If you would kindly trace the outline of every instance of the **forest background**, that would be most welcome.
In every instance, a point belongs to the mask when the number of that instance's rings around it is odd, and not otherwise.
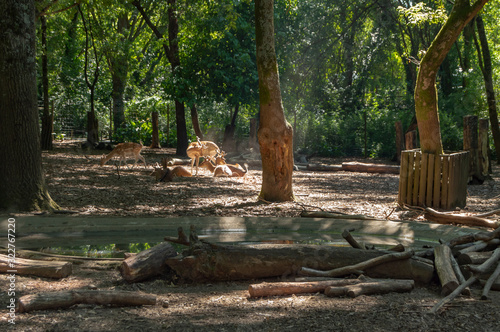
[[[193,1],[174,0],[162,1],[144,0],[138,1],[92,0],[79,2],[39,0],[37,6],[38,90],[41,120],[50,119],[53,125],[42,130],[42,148],[50,148],[50,140],[43,140],[55,133],[56,138],[80,135],[94,141],[111,138],[114,142],[131,141],[152,145],[154,117],[158,116],[159,144],[164,147],[177,147],[181,153],[188,142],[196,140],[196,135],[223,144],[224,149],[247,148],[251,123],[259,119],[258,78],[255,57],[255,33],[254,2],[249,0]],[[294,150],[302,153],[336,157],[353,156],[392,158],[395,154],[395,121],[401,121],[405,130],[415,126],[414,92],[419,62],[445,20],[453,3],[435,0],[421,2],[381,0],[328,1],[324,0],[275,0],[275,38],[285,116],[294,128]],[[481,32],[476,18],[464,30],[440,68],[437,81],[443,148],[448,151],[462,150],[463,116],[472,115],[488,118],[488,106],[485,89],[483,55],[480,44]],[[496,23],[500,10],[498,1],[490,1],[480,13],[491,56],[493,85],[498,91],[500,58],[499,27]]]

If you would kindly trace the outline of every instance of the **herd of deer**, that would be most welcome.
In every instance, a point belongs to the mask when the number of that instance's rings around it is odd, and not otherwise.
[[[210,141],[202,141],[198,138],[196,142],[191,143],[188,147],[186,151],[187,156],[191,159],[191,172],[182,166],[176,166],[171,170],[167,169],[166,172],[170,179],[177,177],[191,177],[196,164],[196,171],[195,175],[198,175],[198,168],[204,168],[210,171],[216,177],[244,177],[248,171],[248,166],[246,163],[244,169],[238,164],[231,165],[226,163],[224,151],[221,151],[216,144]],[[143,147],[141,143],[120,143],[107,155],[102,157],[100,162],[101,166],[114,157],[119,157],[119,164],[118,169],[121,165],[122,161],[129,167],[126,161],[134,157],[134,168],[137,164],[138,160],[142,161],[146,168],[146,162],[143,156],[140,154]],[[200,158],[205,158],[200,165]]]

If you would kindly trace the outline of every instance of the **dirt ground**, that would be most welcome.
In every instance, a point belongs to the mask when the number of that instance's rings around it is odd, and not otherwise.
[[[5,308],[10,298],[7,294],[9,283],[6,275],[0,275],[0,313],[0,330],[32,331],[295,331],[499,331],[500,292],[491,292],[491,300],[480,301],[481,286],[473,286],[473,297],[459,297],[436,314],[430,314],[429,310],[442,298],[438,284],[416,288],[410,293],[364,296],[356,298],[329,298],[321,294],[314,294],[254,299],[249,298],[248,285],[262,280],[206,284],[174,283],[170,279],[160,278],[136,284],[125,284],[116,268],[118,263],[108,263],[97,261],[86,261],[74,265],[72,276],[61,280],[16,276],[16,297],[42,292],[78,289],[110,289],[139,291],[157,296],[157,304],[153,306],[135,307],[110,307],[95,305],[77,305],[67,309],[37,311],[16,315],[14,325],[8,323],[8,312]],[[261,170],[251,166],[246,178],[213,178],[204,170],[199,177],[178,179],[168,183],[159,183],[150,175],[153,165],[164,157],[173,155],[173,149],[154,150],[146,149],[143,153],[149,166],[145,169],[142,165],[132,170],[124,168],[118,174],[112,162],[103,167],[98,166],[102,152],[83,152],[77,142],[56,143],[56,150],[43,153],[46,178],[52,198],[64,209],[76,212],[73,217],[84,216],[243,216],[298,217],[303,210],[321,210],[363,215],[392,220],[424,220],[421,212],[397,207],[398,175],[343,172],[317,172],[299,171],[294,173],[293,184],[297,202],[283,203],[266,203],[257,200],[261,184]],[[474,214],[500,209],[500,166],[494,165],[492,178],[479,186],[469,186],[466,212]],[[346,160],[318,158],[311,160],[315,163],[340,164]],[[361,162],[390,162],[356,159]],[[490,219],[499,221],[499,215],[493,215]]]

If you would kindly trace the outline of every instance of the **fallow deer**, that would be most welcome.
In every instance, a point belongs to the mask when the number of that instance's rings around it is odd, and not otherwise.
[[[115,157],[119,157],[119,165],[118,167],[119,169],[123,160],[125,164],[129,169],[130,168],[127,163],[127,159],[134,158],[134,163],[133,167],[137,166],[137,161],[140,160],[143,162],[145,167],[147,166],[144,157],[140,154],[143,147],[143,144],[137,143],[128,142],[126,143],[121,143],[116,146],[108,155],[102,157],[100,161],[100,165],[102,166],[112,158]]]
[[[215,164],[218,166],[224,165],[228,167],[231,171],[232,173],[231,177],[244,177],[248,171],[248,164],[246,163],[244,164],[245,168],[244,170],[239,164],[226,164],[225,157],[225,153],[226,152],[222,151],[216,156]]]
[[[157,181],[164,182],[170,182],[174,179],[178,177],[190,177],[193,175],[187,169],[181,166],[177,166],[172,169],[167,168],[163,170],[161,170],[161,176],[157,173],[156,178],[157,176]]]
[[[217,145],[210,141],[202,141],[198,138],[197,142],[192,142],[188,147],[186,151],[187,155],[191,160],[191,173],[193,173],[193,168],[196,161],[196,176],[198,172],[199,162],[199,157],[212,157],[218,154],[220,151]]]
[[[209,170],[213,175],[215,177],[229,177],[233,176],[231,169],[225,165],[216,165],[218,166],[213,165],[210,159],[205,159],[200,165],[201,168],[205,168]]]

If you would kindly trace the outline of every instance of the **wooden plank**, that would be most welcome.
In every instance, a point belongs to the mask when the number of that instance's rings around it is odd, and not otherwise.
[[[427,186],[426,199],[426,206],[430,207],[434,206],[432,204],[433,191],[434,183],[433,185],[434,177],[434,164],[435,155],[433,154],[428,154],[428,166],[427,179],[427,183],[426,188]]]
[[[450,159],[449,170],[449,192],[447,200],[447,204],[446,209],[452,209],[456,207],[457,199],[459,193],[458,191],[459,183],[460,166],[458,161],[459,157],[457,154],[452,154]]]
[[[411,151],[409,154],[408,168],[408,172],[407,191],[406,189],[407,195],[406,202],[411,205],[412,203],[412,198],[413,190],[412,190],[414,179],[414,169],[415,165],[414,164],[415,152]]]
[[[460,168],[461,170],[461,183],[460,190],[461,194],[460,203],[460,207],[464,207],[466,206],[468,177],[467,173],[467,169],[466,165],[470,165],[470,159],[469,161],[470,156],[467,152],[463,152],[465,153],[462,153],[462,159]]]
[[[418,206],[424,206],[425,204],[426,192],[427,179],[428,169],[428,154],[426,153],[421,153],[421,165],[420,176],[419,191]]]
[[[407,151],[403,151],[401,155],[401,161],[400,174],[399,185],[398,202],[401,206],[402,205],[406,204],[406,196],[407,198],[406,192],[408,177],[408,166],[409,152]]]
[[[417,152],[415,155],[414,164],[415,165],[414,170],[414,180],[413,187],[412,200],[412,204],[413,206],[417,206],[418,202],[418,196],[420,179],[421,163],[421,153]]]
[[[441,175],[442,170],[441,167],[442,163],[440,155],[436,155],[434,161],[434,177],[433,186],[434,184],[433,193],[433,201],[432,199],[433,205],[430,205],[436,208],[439,208],[440,203],[441,185]]]
[[[444,154],[446,155],[441,155],[441,195],[439,198],[439,207],[445,209],[449,209],[449,205],[448,196],[451,193],[449,189],[452,182],[452,174],[450,171],[453,166],[452,160],[451,162],[452,156]]]

